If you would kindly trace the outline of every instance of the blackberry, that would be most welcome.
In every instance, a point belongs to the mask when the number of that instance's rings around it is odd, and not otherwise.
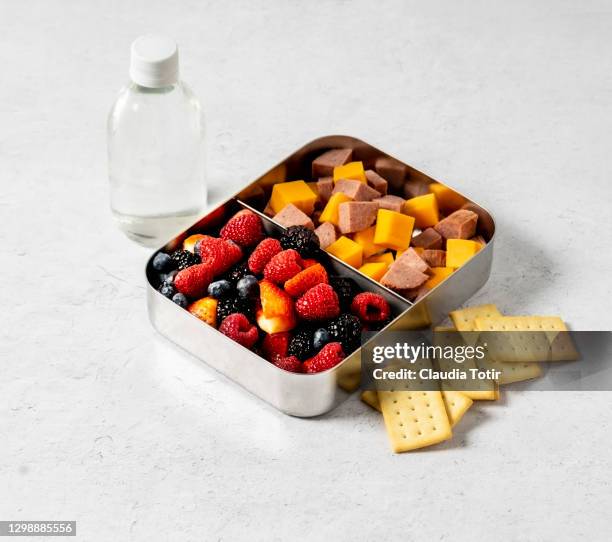
[[[250,270],[249,270],[247,262],[242,262],[237,264],[226,273],[225,278],[235,285],[238,281],[247,275],[251,274]]]
[[[201,260],[199,256],[188,251],[179,249],[175,251],[171,254],[171,258],[177,265],[179,270],[187,269],[185,268],[201,263]]]
[[[330,321],[327,327],[329,334],[330,342],[341,342],[344,351],[347,356],[361,346],[361,335],[362,329],[361,324],[358,318],[352,315],[345,313]]]
[[[349,311],[353,298],[361,291],[353,279],[335,276],[329,277],[330,284],[337,294],[339,299],[340,305],[342,310]]]
[[[302,327],[296,331],[289,344],[287,355],[290,356],[295,356],[302,361],[303,361],[310,357],[313,353],[314,348],[313,345],[313,336],[314,334],[312,329],[308,327]]]
[[[235,313],[243,313],[249,320],[254,321],[255,314],[253,305],[250,300],[238,297],[225,297],[218,300],[217,307],[217,322],[220,324],[228,315]]]
[[[295,249],[303,258],[312,258],[318,256],[320,251],[320,242],[318,237],[314,232],[314,231],[303,226],[290,226],[283,234],[280,239],[281,246],[285,249]]]

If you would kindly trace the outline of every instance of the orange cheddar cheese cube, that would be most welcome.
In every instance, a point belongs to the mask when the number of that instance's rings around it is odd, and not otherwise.
[[[374,243],[375,226],[372,226],[364,230],[357,232],[353,235],[353,240],[362,246],[363,250],[363,255],[365,259],[373,255],[385,250],[385,247],[383,247]]]
[[[415,218],[415,227],[422,229],[436,225],[439,221],[439,214],[438,205],[436,197],[433,193],[430,193],[409,199],[404,204],[402,211],[405,214]]]
[[[386,272],[388,268],[387,263],[366,263],[360,267],[359,271],[374,280],[379,281]]]
[[[431,277],[426,281],[425,285],[428,289],[432,289],[453,273],[454,269],[450,267],[431,267],[430,270]]]
[[[390,249],[405,251],[408,247],[411,239],[415,221],[414,217],[384,209],[379,209],[377,216],[374,243]]]
[[[303,180],[297,181],[278,183],[273,186],[272,193],[269,204],[275,214],[280,212],[287,204],[293,204],[306,214],[310,216],[313,212],[315,203],[317,199],[317,194],[311,190]]]
[[[339,239],[327,247],[326,251],[353,267],[357,268],[361,267],[363,258],[363,249],[359,244],[345,236],[341,236]]]
[[[318,182],[308,182],[306,183],[308,187],[309,188],[310,188],[314,194],[318,196]]]
[[[385,253],[369,257],[366,261],[366,263],[385,263],[389,267],[394,261],[394,257],[392,252],[385,252]]]
[[[458,209],[467,202],[466,198],[457,193],[446,185],[439,183],[431,183],[428,188],[431,193],[435,194],[439,208],[445,211],[454,211]]]
[[[363,183],[367,183],[367,181],[363,164],[360,160],[356,162],[351,162],[347,164],[334,167],[333,173],[333,177],[334,183],[341,179],[347,179],[358,180]]]
[[[331,196],[328,202],[322,212],[319,218],[320,223],[326,222],[330,222],[336,226],[340,225],[339,224],[339,205],[343,203],[353,201],[350,197],[343,193],[336,193]]]
[[[446,262],[446,267],[459,268],[482,248],[481,244],[474,241],[462,239],[447,239]]]

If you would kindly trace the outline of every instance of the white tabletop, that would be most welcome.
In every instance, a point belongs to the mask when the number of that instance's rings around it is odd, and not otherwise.
[[[158,336],[146,319],[143,267],[149,252],[132,244],[113,228],[108,208],[104,119],[117,91],[126,80],[131,39],[148,31],[163,31],[179,40],[183,76],[205,103],[208,112],[210,200],[218,201],[309,140],[331,132],[358,136],[481,201],[497,218],[498,234],[491,280],[472,301],[496,303],[504,314],[559,314],[575,329],[611,329],[611,233],[612,5],[604,1],[293,2],[274,1],[206,2],[81,2],[4,0],[0,6],[0,163],[2,167],[0,202],[1,308],[0,519],[77,520],[80,540],[323,540],[603,540],[611,537],[612,393],[506,392],[499,404],[476,404],[457,427],[452,441],[418,453],[392,454],[380,417],[354,396],[329,415],[312,421],[282,415]]]

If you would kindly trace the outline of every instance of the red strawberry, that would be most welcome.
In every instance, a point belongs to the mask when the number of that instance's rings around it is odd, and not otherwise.
[[[293,297],[298,297],[314,286],[321,283],[328,283],[328,276],[324,267],[321,264],[317,263],[305,269],[289,280],[284,283],[284,288],[287,293]]]
[[[284,357],[280,356],[276,356],[272,363],[276,366],[287,371],[291,372],[300,373],[304,372],[302,364],[299,359],[295,356]]]
[[[381,295],[370,292],[364,292],[356,295],[351,304],[351,312],[356,316],[364,323],[377,323],[386,321],[390,316],[390,307],[387,301]]]
[[[226,317],[221,324],[219,328],[219,331],[236,342],[250,349],[258,340],[258,331],[256,326],[252,324],[244,314],[238,313],[233,313]]]
[[[261,219],[251,211],[245,209],[239,212],[231,218],[221,230],[220,234],[222,238],[231,240],[244,247],[254,246],[263,238],[264,234]]]
[[[205,295],[208,287],[213,278],[213,271],[210,265],[203,263],[191,266],[178,272],[174,280],[174,284],[177,290],[182,293],[191,298],[199,298]]]
[[[336,317],[340,314],[340,309],[339,300],[337,294],[329,284],[318,284],[310,289],[301,297],[297,300],[295,305],[296,311],[300,317],[306,320],[323,320]]]
[[[315,259],[309,258],[311,259],[303,259],[302,262],[304,269],[315,265],[319,263],[316,259]]]
[[[329,369],[335,366],[345,358],[345,354],[340,343],[336,342],[332,342],[327,344],[320,350],[318,354],[304,362],[303,367],[305,373],[318,373]]]
[[[301,257],[298,252],[292,249],[288,249],[281,252],[274,256],[267,264],[264,269],[264,278],[278,284],[283,283],[295,276],[303,269]]]
[[[283,357],[287,355],[290,338],[290,334],[287,332],[280,332],[266,335],[262,342],[261,348],[264,355],[270,362],[277,356]]]
[[[262,330],[270,334],[288,331],[294,328],[297,323],[294,308],[294,303],[290,296],[272,282],[267,280],[263,280],[259,282],[260,288],[260,299],[262,308],[256,314],[257,323]]]
[[[283,250],[279,240],[272,238],[266,238],[258,244],[251,255],[248,260],[248,266],[250,271],[256,274],[261,274],[263,271],[266,265],[272,258],[274,256]]]
[[[207,263],[212,269],[214,276],[218,276],[226,271],[239,261],[243,255],[241,248],[232,241],[206,236],[200,240],[200,254],[202,263]]]

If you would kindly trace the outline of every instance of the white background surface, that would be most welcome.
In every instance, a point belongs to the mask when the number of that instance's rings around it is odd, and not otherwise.
[[[76,519],[80,540],[267,540],[298,539],[383,540],[610,540],[612,407],[611,393],[506,393],[499,404],[476,404],[456,430],[454,440],[427,451],[393,456],[380,417],[354,397],[323,419],[301,420],[282,415],[157,336],[146,319],[143,266],[148,254],[114,230],[108,209],[104,118],[127,73],[130,40],[147,31],[163,31],[179,40],[184,77],[205,103],[208,112],[211,200],[217,200],[258,175],[306,141],[331,132],[358,136],[471,195],[493,211],[499,223],[493,277],[473,302],[494,302],[507,314],[560,314],[576,329],[610,329],[611,255],[612,4],[604,1],[292,2],[156,2],[0,1],[0,47],[0,250],[2,275],[0,323],[0,519]]]

